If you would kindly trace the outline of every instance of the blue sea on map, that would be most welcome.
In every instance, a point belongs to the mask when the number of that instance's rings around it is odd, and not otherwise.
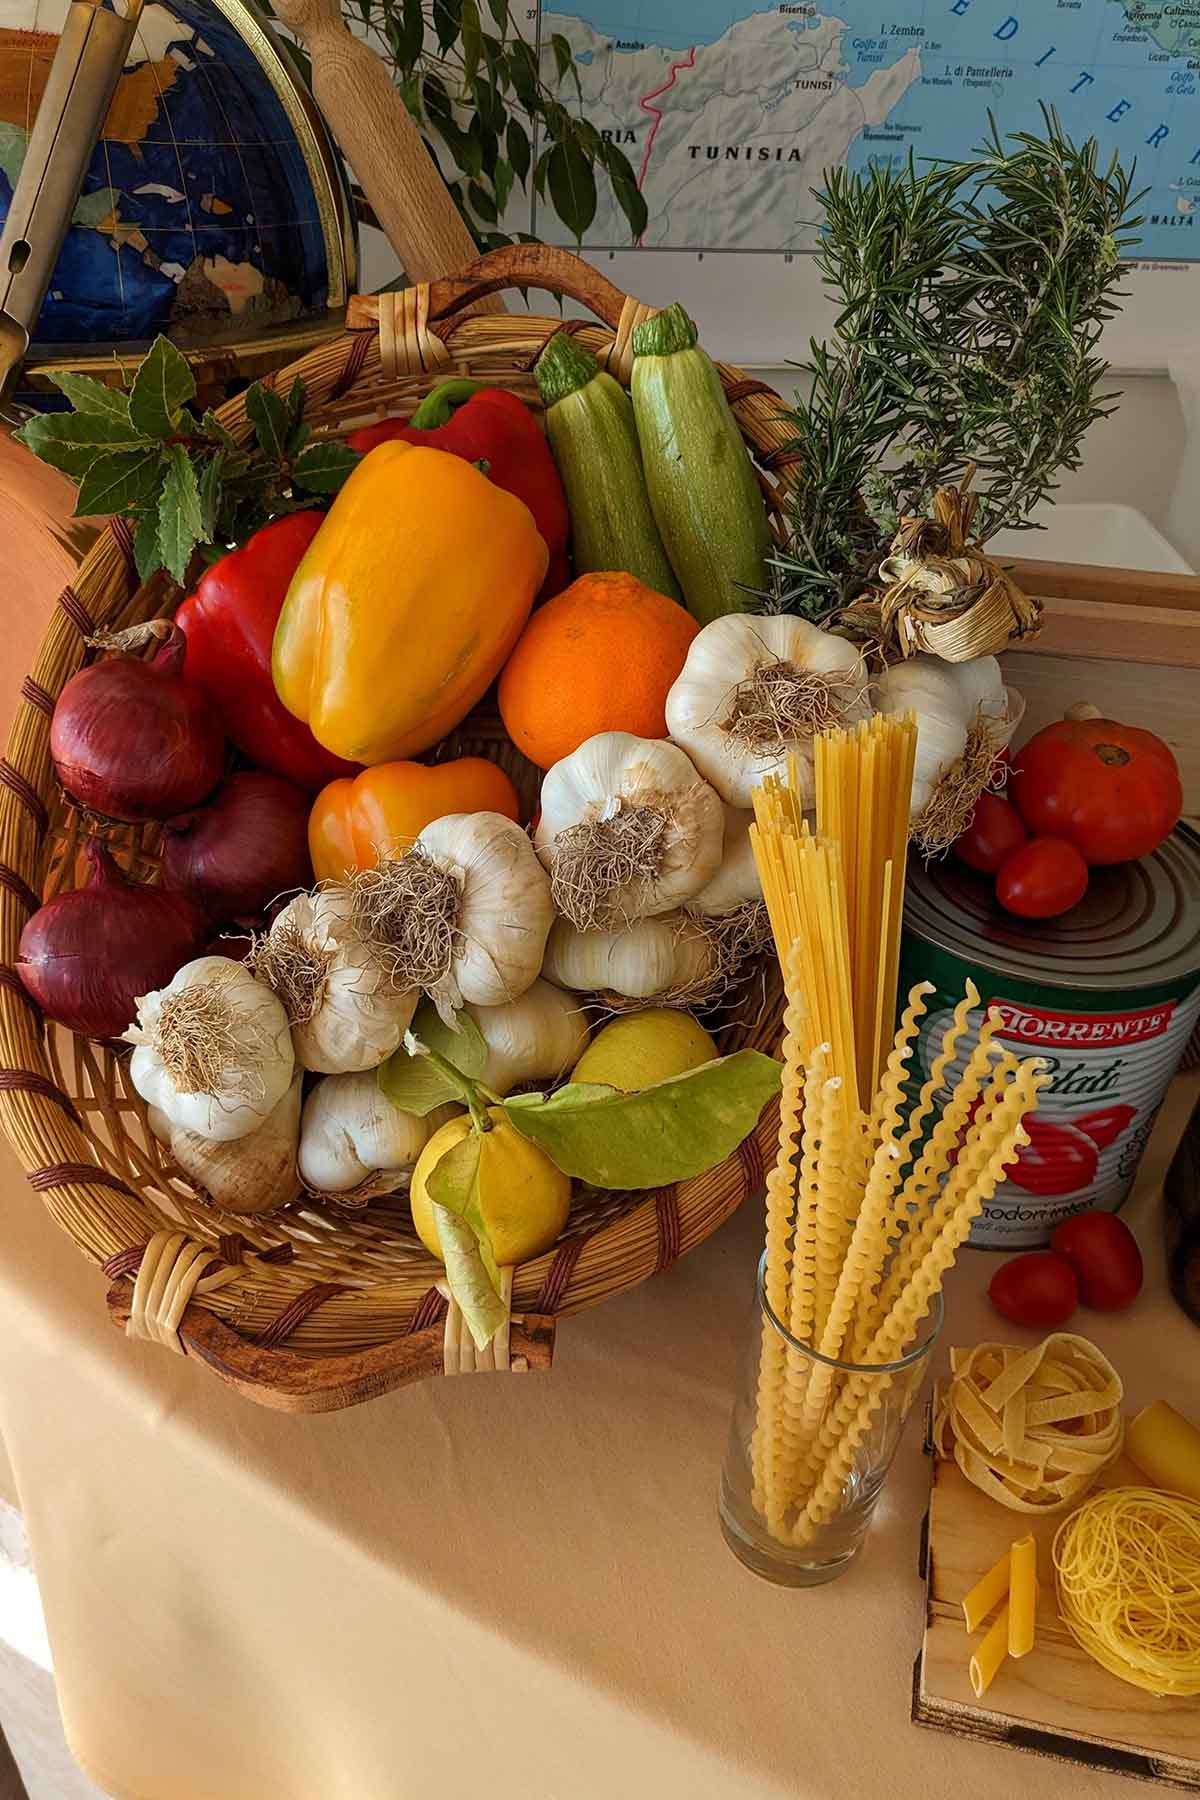
[[[595,93],[600,126],[627,122],[623,142],[652,210],[647,245],[804,249],[800,204],[791,192],[783,205],[764,186],[785,142],[799,149],[804,165],[789,178],[798,184],[821,153],[857,170],[883,158],[964,157],[982,141],[991,109],[1004,132],[1043,129],[1039,104],[1053,105],[1073,139],[1097,138],[1102,156],[1137,164],[1137,186],[1148,186],[1138,257],[1200,259],[1200,0],[903,0],[830,0],[743,10],[725,0],[575,0],[576,10],[544,14],[541,30],[561,29],[588,60],[584,94]],[[808,42],[817,47],[806,78],[789,81],[792,64]],[[746,164],[741,194],[731,187],[736,169],[699,168],[704,158]],[[863,117],[832,117],[861,94]],[[808,104],[800,90],[823,87],[837,104],[831,110],[815,92]],[[722,56],[737,73],[724,86],[714,66]],[[761,71],[757,95],[746,79],[747,67]]]

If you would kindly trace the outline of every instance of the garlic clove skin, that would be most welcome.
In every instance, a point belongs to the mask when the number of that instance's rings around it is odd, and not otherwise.
[[[588,1044],[588,1024],[579,1002],[562,989],[539,977],[519,999],[497,1007],[467,1007],[488,1046],[488,1060],[480,1080],[489,1090],[504,1097],[527,1082],[555,1082],[572,1067]]]
[[[689,910],[702,916],[723,917],[748,903],[762,900],[762,890],[749,832],[754,813],[725,806],[724,854],[721,864],[713,878],[689,903]]]
[[[917,724],[917,740],[910,816],[915,819],[921,814],[946,770],[964,754],[970,729],[980,714],[1000,727],[1008,712],[1008,699],[997,660],[990,656],[952,665],[932,655],[922,654],[887,668],[873,685],[876,709],[889,714],[913,711]]]
[[[287,1017],[277,997],[241,963],[221,956],[206,956],[184,965],[164,988],[138,999],[138,1021],[123,1036],[136,1046],[128,1066],[131,1084],[148,1105],[163,1111],[174,1125],[217,1143],[239,1141],[258,1129],[283,1097],[292,1081],[295,1060]],[[221,1009],[229,1047],[222,1072],[211,1092],[182,1087],[172,1070],[179,1033],[170,1026],[167,1002],[181,999],[186,1003],[209,1001]]]
[[[809,674],[828,686],[829,723],[851,724],[871,714],[860,652],[854,645],[803,620],[785,615],[730,614],[705,626],[690,645],[687,659],[666,700],[666,719],[671,739],[685,750],[698,770],[729,806],[750,810],[753,790],[767,774],[786,773],[789,753],[796,757],[802,807],[812,806],[815,796],[811,727],[773,726],[769,716],[760,720],[754,730],[745,715],[748,689],[762,670],[781,664],[799,679]]]
[[[449,979],[463,1002],[484,1006],[501,1006],[522,996],[537,977],[554,913],[548,879],[524,830],[514,821],[496,812],[449,815],[433,822],[420,833],[416,844],[437,866],[453,876],[460,887],[459,938]]]
[[[399,1048],[420,999],[416,990],[396,991],[384,956],[361,936],[353,921],[351,896],[343,890],[325,889],[295,897],[279,914],[268,935],[268,944],[289,940],[316,959],[324,971],[312,1017],[296,1020],[291,1029],[296,1056],[302,1068],[319,1073],[351,1073],[375,1069]]]
[[[622,811],[642,809],[665,820],[665,831],[653,850],[653,873],[638,875],[620,887],[605,891],[605,902],[614,915],[630,921],[671,911],[700,890],[720,867],[724,821],[719,797],[682,748],[662,740],[640,738],[623,731],[595,735],[545,773],[540,798],[541,814],[535,838],[537,853],[552,875],[561,834],[579,825],[604,825]]]
[[[150,1107],[147,1118],[154,1136],[167,1147],[180,1169],[223,1211],[241,1214],[268,1214],[298,1197],[299,1187],[297,1164],[303,1075],[297,1072],[283,1097],[257,1130],[231,1143],[216,1143],[175,1125],[160,1108]]]
[[[554,984],[578,993],[608,989],[627,998],[647,998],[701,981],[715,972],[718,954],[703,928],[681,912],[644,919],[621,931],[578,931],[563,919],[556,920],[547,944],[543,975]]]
[[[454,1106],[438,1108],[424,1118],[396,1109],[381,1091],[374,1070],[349,1074],[329,1075],[315,1085],[304,1104],[299,1139],[299,1174],[308,1190],[345,1194],[379,1171],[410,1171],[427,1141],[446,1119],[461,1110]]]

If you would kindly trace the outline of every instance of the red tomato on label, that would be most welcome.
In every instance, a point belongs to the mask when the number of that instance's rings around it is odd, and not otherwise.
[[[1116,1104],[1081,1115],[1073,1115],[1071,1122],[1075,1129],[1085,1134],[1099,1150],[1107,1149],[1128,1126],[1136,1115],[1136,1108],[1127,1104]]]
[[[1080,852],[1062,838],[1033,837],[1010,853],[1001,866],[996,881],[996,897],[1006,910],[1022,917],[1038,919],[1056,917],[1068,911],[1082,899],[1088,884],[1088,867]]]
[[[1137,1243],[1128,1227],[1113,1213],[1090,1209],[1067,1219],[1055,1230],[1051,1241],[1054,1252],[1067,1259],[1075,1273],[1081,1298],[1086,1306],[1102,1311],[1120,1310],[1131,1304],[1141,1290],[1143,1279],[1143,1263]]]
[[[1005,1318],[1019,1325],[1042,1329],[1054,1328],[1066,1322],[1076,1309],[1079,1297],[1076,1275],[1069,1261],[1051,1250],[1020,1255],[1001,1266],[992,1279],[988,1291],[993,1306]]]
[[[1024,1192],[1043,1196],[1064,1195],[1088,1187],[1098,1173],[1098,1149],[1095,1141],[1074,1123],[1049,1119],[1036,1114],[1025,1116],[1022,1124],[1031,1141],[1020,1148],[1015,1164],[1008,1170],[1007,1179]]]
[[[1025,841],[1027,833],[1019,813],[1005,798],[990,792],[984,792],[979,796],[970,822],[954,844],[954,853],[971,868],[984,873],[996,874],[1008,855]]]
[[[1182,792],[1178,768],[1170,748],[1152,733],[1110,720],[1059,720],[1036,734],[1018,753],[1009,791],[1030,832],[1069,840],[1091,866],[1118,863],[1147,855],[1171,832],[1182,812]]]

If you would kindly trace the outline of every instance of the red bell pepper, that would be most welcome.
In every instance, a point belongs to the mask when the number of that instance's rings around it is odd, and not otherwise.
[[[569,583],[570,571],[566,555],[569,521],[565,493],[547,441],[531,411],[511,392],[458,377],[439,384],[422,401],[408,423],[394,418],[354,431],[347,440],[350,447],[363,453],[392,438],[443,450],[467,460],[486,465],[486,473],[495,484],[516,496],[528,507],[550,553],[550,565],[541,593],[545,599]]]
[[[186,636],[185,676],[206,694],[228,737],[256,767],[279,775],[312,793],[337,777],[357,774],[359,769],[319,745],[306,725],[286,710],[275,691],[271,663],[275,627],[293,574],[323,520],[323,513],[305,510],[282,517],[260,529],[240,548],[223,556],[204,573],[193,592],[179,608],[175,620]]]

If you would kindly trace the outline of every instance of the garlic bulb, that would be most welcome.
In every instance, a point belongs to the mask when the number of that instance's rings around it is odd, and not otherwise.
[[[549,883],[527,835],[516,822],[496,812],[448,815],[427,825],[416,840],[415,851],[451,880],[457,893],[457,912],[445,987],[451,1006],[464,1002],[495,1007],[519,998],[537,978],[553,914]],[[436,983],[430,990],[438,999]]]
[[[504,1096],[520,1085],[537,1081],[556,1081],[573,1066],[587,1044],[588,1026],[579,1002],[547,980],[538,979],[516,1000],[497,1007],[467,1007],[488,1045],[488,1061],[479,1080],[494,1093]]]
[[[153,1105],[148,1110],[148,1121],[154,1136],[168,1148],[179,1167],[224,1211],[243,1214],[267,1214],[296,1198],[299,1186],[297,1163],[303,1075],[297,1071],[282,1099],[255,1131],[230,1143],[213,1142],[172,1122],[164,1111]]]
[[[122,1035],[137,1047],[130,1061],[130,1079],[139,1095],[175,1125],[213,1142],[232,1142],[258,1130],[285,1095],[293,1079],[295,1060],[287,1016],[276,995],[241,963],[221,956],[205,956],[184,965],[165,988],[138,998],[138,1022]]]
[[[582,992],[608,990],[623,996],[639,999],[697,989],[719,975],[719,952],[703,927],[680,912],[643,919],[620,931],[578,931],[565,919],[556,920],[547,944],[543,974],[560,987]]]
[[[666,719],[672,740],[684,748],[698,770],[731,807],[750,809],[753,789],[766,774],[785,770],[789,753],[796,754],[802,806],[812,805],[815,795],[812,736],[829,725],[854,723],[870,713],[861,655],[854,645],[796,617],[732,614],[712,621],[694,638],[683,668],[666,699]]]
[[[749,903],[762,900],[762,890],[749,833],[754,814],[726,806],[722,861],[712,880],[688,902],[688,911],[705,916],[722,917]]]
[[[1011,705],[996,658],[990,656],[952,664],[931,655],[920,655],[888,667],[875,683],[874,697],[877,710],[884,713],[914,712],[918,726],[912,795],[911,817],[915,819],[923,812],[940,780],[966,750],[969,733],[978,720],[986,727],[997,752],[1003,745]]]
[[[410,1171],[427,1141],[446,1119],[460,1110],[453,1106],[437,1108],[424,1118],[402,1111],[385,1098],[373,1070],[351,1074],[331,1075],[316,1083],[304,1104],[300,1130],[299,1173],[306,1187],[316,1192],[343,1193],[359,1186],[374,1173]]]
[[[541,793],[541,816],[535,839],[538,854],[549,871],[556,908],[579,929],[602,929],[669,911],[700,890],[716,872],[721,860],[723,817],[718,795],[700,776],[684,751],[664,741],[640,738],[623,731],[596,734],[546,772]]]
[[[343,887],[332,887],[297,896],[285,907],[254,951],[254,969],[282,999],[291,1020],[296,1056],[303,1068],[324,1073],[345,1073],[374,1069],[399,1047],[420,998],[415,988],[397,987],[389,959],[358,924],[352,892]]]

